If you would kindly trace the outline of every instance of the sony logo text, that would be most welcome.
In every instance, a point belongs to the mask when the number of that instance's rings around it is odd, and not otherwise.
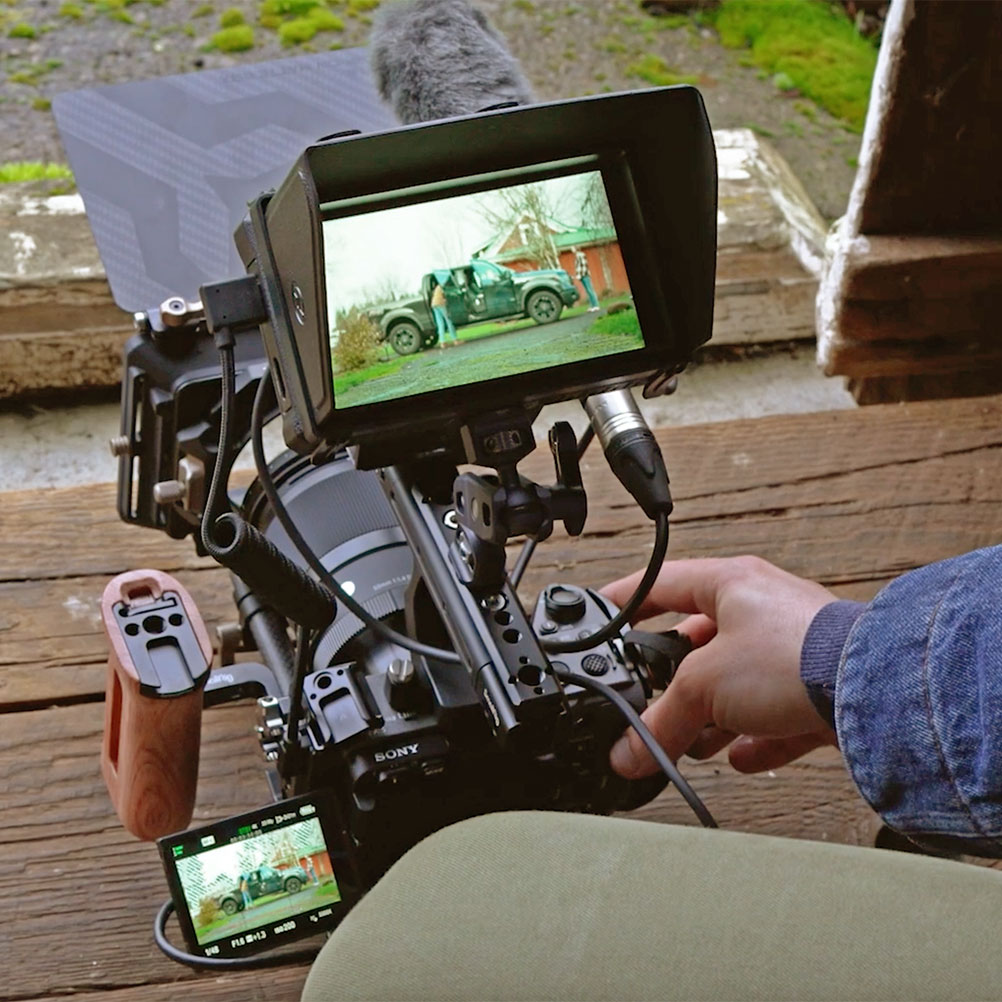
[[[388,749],[382,752],[378,751],[374,753],[374,759],[376,763],[394,760],[416,754],[418,749],[418,744],[414,743],[396,748]]]

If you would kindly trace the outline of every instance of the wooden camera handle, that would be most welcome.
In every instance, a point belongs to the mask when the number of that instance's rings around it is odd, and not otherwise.
[[[109,643],[109,662],[101,769],[113,804],[124,827],[140,839],[151,840],[187,828],[192,815],[197,781],[203,689],[212,659],[212,644],[197,608],[189,593],[170,575],[154,570],[137,570],[120,574],[107,584],[102,599],[102,616]]]

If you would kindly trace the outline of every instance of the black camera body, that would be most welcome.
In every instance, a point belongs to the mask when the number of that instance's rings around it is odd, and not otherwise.
[[[608,765],[609,748],[623,730],[623,717],[604,697],[563,676],[600,681],[638,712],[674,671],[673,658],[642,657],[621,631],[588,644],[619,612],[594,591],[561,582],[547,586],[527,613],[504,566],[508,538],[545,539],[560,520],[573,535],[582,531],[588,506],[577,466],[578,444],[566,423],[551,432],[555,484],[533,485],[515,467],[534,446],[530,424],[544,404],[640,385],[657,394],[711,332],[714,275],[716,191],[712,140],[698,91],[681,87],[499,111],[369,136],[335,138],[307,150],[278,191],[256,198],[236,237],[249,277],[202,288],[202,304],[173,300],[146,314],[126,350],[119,474],[119,512],[124,519],[204,544],[210,481],[224,482],[233,453],[251,437],[252,411],[262,420],[281,414],[288,451],[268,465],[275,493],[321,565],[366,613],[363,618],[329,593],[331,621],[298,635],[308,652],[292,650],[297,600],[294,587],[259,588],[233,575],[245,648],[260,651],[261,663],[238,661],[211,675],[204,691],[207,705],[252,694],[259,698],[261,739],[275,799],[332,790],[338,833],[363,891],[416,841],[445,825],[484,812],[514,808],[608,812],[640,806],[663,788],[665,777],[625,782]],[[344,317],[364,304],[363,275],[350,262],[387,225],[419,211],[448,220],[539,190],[577,204],[599,192],[589,240],[602,231],[630,280],[607,324],[554,335],[554,351],[515,349],[487,356],[480,369],[442,359],[425,384],[385,389],[382,372],[367,377],[362,400],[336,362]],[[269,559],[309,569],[259,480],[240,496],[230,492],[227,508],[254,532],[267,581]],[[620,444],[641,434],[639,414],[595,409],[605,421],[596,430],[611,461]],[[228,399],[212,346],[235,341]],[[517,324],[483,340],[483,352],[520,332]],[[424,646],[419,654],[387,635],[386,627]],[[230,424],[229,456],[218,444],[224,417]],[[492,474],[459,470],[463,462],[494,469]],[[444,285],[457,270],[432,271]],[[641,459],[639,477],[653,476]]]
[[[449,823],[480,813],[513,808],[570,810],[603,813],[640,806],[664,787],[664,776],[633,783],[618,779],[608,767],[608,749],[622,730],[622,718],[606,701],[575,686],[558,687],[539,639],[590,636],[617,611],[597,593],[570,585],[548,585],[528,618],[508,584],[491,593],[458,595],[449,619],[463,620],[492,656],[474,672],[412,653],[377,636],[344,606],[317,644],[303,691],[306,714],[296,763],[278,763],[289,779],[284,795],[333,789],[367,886],[417,840]],[[425,579],[416,574],[412,547],[385,495],[379,473],[358,471],[344,454],[317,468],[287,453],[275,473],[292,517],[306,528],[311,546],[333,573],[374,616],[427,643],[450,644],[446,623],[437,613]],[[558,666],[593,677],[618,690],[639,713],[652,689],[648,668],[630,661],[619,639],[559,656]],[[451,505],[429,499],[413,508],[446,562],[455,539]],[[280,747],[288,715],[288,695],[262,699],[262,734],[266,749],[281,757],[291,754]],[[252,486],[243,513],[280,547],[289,546],[279,525],[268,519],[267,506]],[[504,694],[504,723],[484,710],[490,703],[489,673]],[[323,518],[324,509],[340,513],[338,519]],[[221,694],[210,682],[214,700]]]

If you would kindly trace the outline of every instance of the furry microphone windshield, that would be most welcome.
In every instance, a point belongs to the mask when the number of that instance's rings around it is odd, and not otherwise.
[[[504,102],[534,103],[532,92],[516,60],[483,14],[464,0],[400,0],[381,9],[371,35],[372,64],[380,93],[404,124],[475,113]]]

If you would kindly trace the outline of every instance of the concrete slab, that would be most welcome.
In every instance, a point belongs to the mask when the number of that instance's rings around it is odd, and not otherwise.
[[[816,366],[811,345],[776,354],[737,361],[713,361],[694,366],[680,378],[679,390],[673,396],[641,403],[652,426],[682,425],[779,413],[799,413],[855,407],[854,400],[839,381],[823,378]],[[46,487],[60,487],[115,480],[117,467],[107,448],[108,439],[119,432],[119,411],[116,403],[101,403],[49,410],[37,405],[0,413],[0,490]],[[537,426],[537,437],[544,439],[548,425],[557,419],[569,420],[579,433],[587,422],[582,410],[575,402],[547,408]],[[274,452],[283,447],[277,422],[268,428],[268,452]],[[250,467],[249,457],[243,457],[242,465]]]

